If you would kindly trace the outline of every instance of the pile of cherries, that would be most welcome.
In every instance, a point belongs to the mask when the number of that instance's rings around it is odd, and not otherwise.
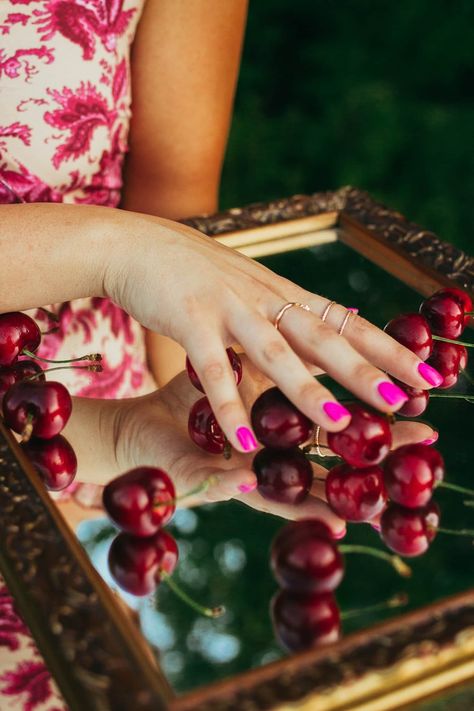
[[[191,439],[198,447],[211,454],[223,454],[228,459],[230,455],[230,448],[229,443],[213,412],[207,397],[203,397],[196,401],[190,411],[188,421],[188,432]],[[242,365],[240,357],[230,346],[226,352],[233,371],[237,386],[242,381]],[[192,385],[203,394],[204,389],[197,374],[188,357],[186,357],[186,369]]]
[[[77,463],[74,451],[66,439],[60,434],[71,416],[72,400],[65,386],[58,382],[46,381],[45,372],[35,359],[44,360],[35,355],[40,344],[42,335],[36,322],[23,312],[0,313],[0,404],[5,424],[21,436],[21,447],[37,469],[47,489],[53,491],[59,491],[70,485],[76,475]],[[100,355],[94,354],[77,360],[100,360]],[[90,370],[100,371],[100,365],[84,366]]]
[[[125,591],[136,596],[144,596],[154,593],[160,583],[164,580],[180,598],[198,612],[208,617],[219,617],[225,612],[222,606],[211,608],[200,605],[181,590],[171,576],[178,562],[179,553],[176,541],[170,533],[164,529],[171,519],[175,511],[177,501],[175,488],[169,476],[160,468],[143,466],[128,471],[107,484],[103,492],[103,507],[120,532],[114,539],[109,550],[108,559],[109,570],[116,583]],[[213,482],[208,481],[187,495],[195,494]]]
[[[466,346],[473,345],[455,341],[461,336],[469,321],[473,307],[472,301],[466,293],[454,287],[447,287],[440,290],[421,303],[418,313],[401,314],[393,319],[386,325],[384,330],[395,339],[433,367],[443,376],[443,382],[436,386],[441,389],[448,389],[456,384],[460,372],[466,368],[468,357]],[[430,397],[429,391],[414,388],[398,382],[399,386],[405,391],[409,398],[397,413],[409,417],[417,417],[425,411]]]

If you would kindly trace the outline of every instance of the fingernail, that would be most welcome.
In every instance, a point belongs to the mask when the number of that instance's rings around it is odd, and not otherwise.
[[[378,392],[386,402],[390,405],[397,405],[407,401],[409,399],[406,393],[401,389],[399,387],[388,381],[384,381],[378,385]]]
[[[332,420],[336,422],[343,418],[343,417],[350,416],[350,412],[343,406],[339,403],[331,401],[323,403],[323,409],[327,416]]]
[[[253,434],[248,427],[243,426],[236,429],[236,434],[237,438],[243,449],[247,452],[253,451],[257,449],[258,445]]]
[[[431,438],[425,439],[425,440],[421,442],[421,444],[426,445],[431,445],[435,443],[438,439],[439,438],[439,434],[438,432],[434,432]]]
[[[356,307],[347,307],[347,310],[352,312],[356,314],[358,314],[359,313],[359,309]]]
[[[345,537],[347,530],[346,528],[336,532],[333,532],[332,536],[335,540],[339,540]]]
[[[418,365],[418,371],[423,378],[431,385],[436,387],[443,383],[444,378],[436,369],[426,363],[423,362]]]
[[[371,523],[369,522],[372,528],[379,533],[380,533],[381,529],[381,525],[377,523]]]
[[[249,493],[249,492],[254,490],[257,486],[257,481],[255,481],[251,484],[242,484],[238,486],[239,491],[242,493]]]

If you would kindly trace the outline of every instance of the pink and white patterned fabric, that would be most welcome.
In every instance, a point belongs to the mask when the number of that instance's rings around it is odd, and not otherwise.
[[[47,202],[118,207],[121,198],[123,161],[126,151],[131,108],[130,77],[130,49],[145,0],[0,0],[0,204],[27,202]],[[96,374],[78,370],[57,371],[53,379],[63,382],[73,395],[118,398],[144,394],[154,389],[154,381],[147,368],[143,328],[108,299],[94,297],[47,307],[57,315],[58,323],[50,323],[42,310],[33,313],[44,328],[59,326],[56,332],[44,337],[38,354],[46,358],[63,359],[98,352],[103,356],[104,373]],[[13,602],[0,577],[0,706],[1,710],[62,711],[66,708],[25,626],[14,610]]]

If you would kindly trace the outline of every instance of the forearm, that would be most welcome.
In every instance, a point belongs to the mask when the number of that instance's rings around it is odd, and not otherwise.
[[[2,256],[0,263],[0,312],[31,308],[55,302],[93,295],[103,295],[103,273],[107,251],[113,235],[113,222],[104,208],[51,204],[0,205],[0,248]]]

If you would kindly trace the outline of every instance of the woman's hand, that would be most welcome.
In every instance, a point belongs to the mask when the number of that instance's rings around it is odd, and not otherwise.
[[[65,433],[76,450],[80,467],[77,480],[103,484],[129,469],[142,465],[156,466],[165,470],[173,479],[178,495],[184,495],[212,476],[216,482],[199,495],[185,499],[182,504],[186,506],[235,498],[259,510],[290,519],[314,516],[325,519],[337,536],[345,531],[345,524],[328,507],[324,500],[324,478],[327,472],[322,466],[313,465],[315,479],[310,496],[300,505],[281,504],[264,499],[255,489],[256,479],[251,467],[253,455],[232,451],[231,459],[204,453],[188,437],[187,424],[190,407],[201,396],[191,385],[186,373],[182,373],[160,391],[140,398],[112,401],[75,400],[73,415]],[[243,379],[239,388],[245,407],[249,409],[260,393],[273,384],[243,356]],[[428,425],[417,422],[397,422],[393,429],[394,447],[410,442],[418,442],[433,437],[433,431]],[[321,431],[320,443],[325,444],[325,432]]]
[[[414,387],[428,388],[434,384],[437,372],[428,370],[428,380],[424,376],[428,367],[411,352],[362,318],[352,313],[346,323],[343,336],[337,334],[349,312],[337,303],[329,310],[325,324],[321,319],[329,300],[304,290],[254,261],[219,244],[188,227],[161,220],[158,234],[154,217],[134,215],[134,236],[118,242],[104,275],[105,292],[145,326],[174,339],[184,347],[200,378],[217,419],[233,446],[241,452],[252,451],[256,445],[250,426],[248,414],[238,390],[224,350],[233,343],[239,343],[257,368],[272,381],[312,420],[328,431],[338,431],[348,424],[350,416],[329,391],[312,377],[311,367],[318,366],[362,400],[384,412],[397,411],[404,401],[404,393],[391,382],[384,371]],[[309,305],[310,311],[294,307],[284,314],[277,330],[274,324],[276,316],[287,301]]]

